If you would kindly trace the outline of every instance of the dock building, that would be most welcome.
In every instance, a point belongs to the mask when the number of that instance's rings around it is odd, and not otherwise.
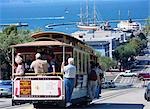
[[[127,41],[130,37],[131,33],[121,32],[123,31],[118,31],[108,30],[110,31],[102,30],[99,30],[95,31],[79,31],[72,33],[72,36],[78,38],[80,40],[84,41],[91,46],[101,53],[102,56],[106,56],[112,58],[112,55],[115,48],[121,44],[119,43],[123,43]]]

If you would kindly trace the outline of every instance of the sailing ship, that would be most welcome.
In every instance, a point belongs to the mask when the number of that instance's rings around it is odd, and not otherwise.
[[[66,7],[65,9],[65,14],[68,14],[69,12],[69,11]]]
[[[80,20],[82,20],[78,23],[77,27],[81,30],[96,30],[101,27],[98,25],[97,26],[96,17],[96,11],[95,4],[95,0],[94,1],[94,5],[93,12],[94,10],[93,15],[94,15],[93,18],[94,19],[92,24],[89,20],[89,12],[88,14],[89,9],[87,8],[89,8],[88,4],[88,0],[86,0],[86,21],[87,22],[83,21],[83,15],[82,8],[80,8]]]

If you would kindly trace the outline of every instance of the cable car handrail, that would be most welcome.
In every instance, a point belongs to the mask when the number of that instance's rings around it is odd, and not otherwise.
[[[63,75],[65,73],[59,72],[51,72],[49,73],[38,73],[40,74],[32,73],[26,73],[23,75],[15,74],[14,72],[13,76],[39,76],[37,75],[42,76],[53,76],[51,75],[57,76],[55,75],[59,76],[57,75]]]

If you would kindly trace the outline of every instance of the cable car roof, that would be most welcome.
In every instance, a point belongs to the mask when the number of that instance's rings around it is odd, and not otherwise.
[[[13,45],[10,47],[22,47],[35,46],[64,46],[62,45],[67,46],[73,46],[65,43],[63,43],[59,41],[34,41],[36,42],[31,42],[20,44]]]
[[[32,38],[36,38],[40,37],[44,35],[56,34],[57,35],[62,35],[74,38],[74,37],[71,36],[71,35],[63,33],[64,32],[59,32],[52,31],[48,32],[42,32],[36,33],[31,35]]]

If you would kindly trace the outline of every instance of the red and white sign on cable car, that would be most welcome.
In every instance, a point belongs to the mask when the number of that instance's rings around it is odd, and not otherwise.
[[[58,77],[37,77],[33,76],[35,77],[17,77],[14,81],[14,94],[15,98],[26,98],[30,99],[35,98],[33,99],[38,98],[47,98],[54,99],[52,98],[56,99],[57,98],[62,99],[62,79]]]

